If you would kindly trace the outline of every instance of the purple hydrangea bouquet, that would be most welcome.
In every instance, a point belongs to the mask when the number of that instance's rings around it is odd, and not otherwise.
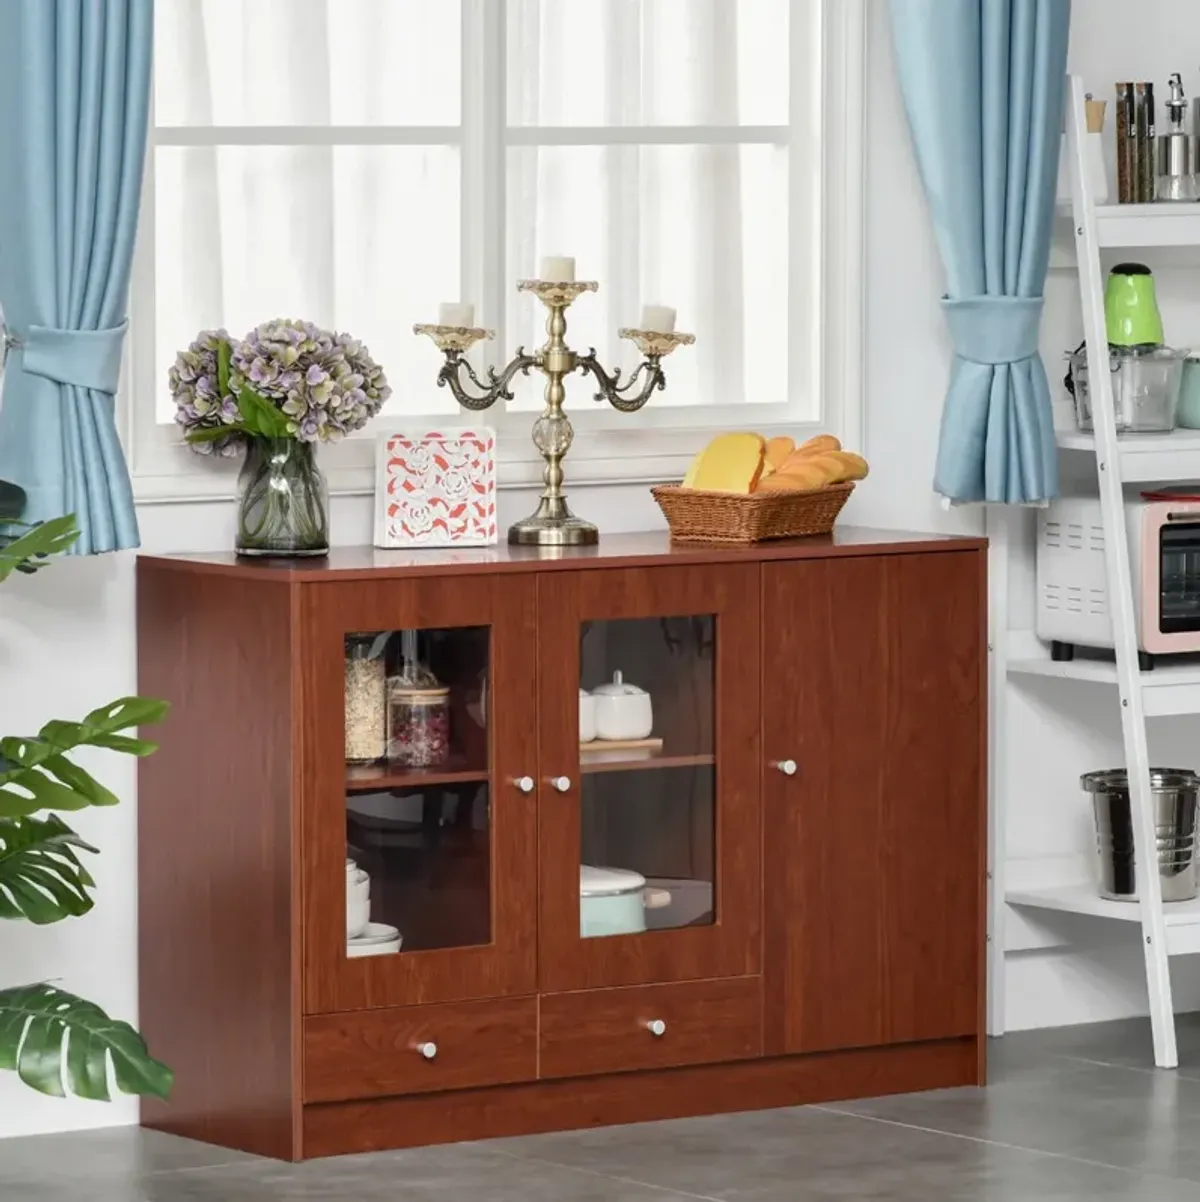
[[[239,482],[238,552],[246,555],[323,554],[328,550],[328,490],[314,458],[315,444],[337,441],[366,425],[392,393],[383,372],[362,343],[348,334],[330,333],[308,322],[280,319],[260,325],[239,342],[222,329],[202,331],[186,350],[179,352],[168,376],[177,407],[176,418],[189,445],[198,453],[231,456],[245,448],[247,458]]]

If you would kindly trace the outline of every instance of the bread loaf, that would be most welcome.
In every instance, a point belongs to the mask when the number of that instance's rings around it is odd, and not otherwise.
[[[798,457],[803,457],[841,450],[841,443],[834,435],[823,434],[811,438],[796,448],[793,454]]]
[[[683,481],[683,487],[701,490],[747,494],[754,491],[762,473],[764,460],[764,441],[761,436],[751,433],[730,433],[717,436],[695,457]]]
[[[786,472],[776,472],[760,480],[755,491],[763,492],[772,491],[802,491],[820,488],[828,483],[826,470],[818,463],[804,464]]]
[[[767,468],[771,471],[779,470],[782,464],[792,453],[796,449],[794,440],[787,436],[777,436],[767,440],[764,451],[764,457]]]
[[[839,474],[833,482],[855,481],[863,479],[868,475],[869,469],[866,460],[861,456],[852,452],[839,451],[831,453],[831,457],[840,467]]]

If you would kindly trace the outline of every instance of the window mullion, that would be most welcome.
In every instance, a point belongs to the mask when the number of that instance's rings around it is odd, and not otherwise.
[[[479,359],[483,367],[499,365],[504,355],[505,339],[503,274],[504,270],[505,174],[504,170],[505,52],[506,0],[463,0],[462,127],[462,297],[475,301],[477,321],[497,330],[497,341],[479,345]]]

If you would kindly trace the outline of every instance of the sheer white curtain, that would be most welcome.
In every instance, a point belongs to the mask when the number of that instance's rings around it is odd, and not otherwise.
[[[653,404],[681,405],[787,400],[789,0],[507,0],[507,38],[485,49],[507,76],[507,114],[488,112],[462,77],[463,25],[479,8],[452,0],[158,0],[154,186],[155,335],[161,420],[171,416],[162,380],[175,351],[204,326],[224,325],[235,335],[274,315],[305,316],[363,337],[393,379],[395,413],[432,413],[452,408],[449,395],[433,385],[438,360],[408,332],[413,321],[431,319],[439,300],[457,299],[472,265],[463,263],[463,126],[476,122],[485,137],[506,140],[506,178],[482,181],[502,198],[502,226],[484,233],[505,247],[507,312],[479,314],[502,331],[502,350],[542,341],[542,313],[510,286],[547,253],[575,254],[581,275],[601,280],[600,294],[582,298],[570,313],[572,343],[598,346],[609,362],[632,363],[634,352],[614,336],[618,325],[635,324],[642,302],[673,304],[699,344],[669,362],[670,387]],[[539,405],[537,386],[524,386],[519,407]]]

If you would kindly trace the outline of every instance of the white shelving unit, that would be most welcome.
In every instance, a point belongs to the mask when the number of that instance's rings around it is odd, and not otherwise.
[[[1135,928],[1143,949],[1156,1065],[1165,1069],[1178,1065],[1168,958],[1174,955],[1200,954],[1200,901],[1163,905],[1159,874],[1144,867],[1157,863],[1156,831],[1150,791],[1146,719],[1200,713],[1200,657],[1163,662],[1151,672],[1140,673],[1131,572],[1123,505],[1123,483],[1200,479],[1200,430],[1117,438],[1109,372],[1091,373],[1095,435],[1061,431],[1056,438],[1061,452],[1094,454],[1105,530],[1106,576],[1114,625],[1115,659],[1081,658],[1057,663],[1031,632],[1007,630],[1007,519],[989,519],[989,533],[993,535],[994,598],[998,598],[992,621],[994,736],[991,921],[992,989],[989,998],[989,1031],[1003,1032],[1003,920],[1008,907],[1086,915]],[[1004,779],[1004,691],[1009,680],[1023,676],[1052,677],[1108,686],[1120,708],[1125,759],[1130,776],[1140,900],[1133,904],[1101,899],[1094,881],[1005,890],[1003,867]],[[1086,129],[1083,80],[1070,76],[1067,130],[1072,194],[1072,220],[1089,362],[1107,362],[1108,350],[1103,301],[1104,280],[1100,249],[1200,246],[1200,205],[1096,205],[1089,194],[1082,136]]]

